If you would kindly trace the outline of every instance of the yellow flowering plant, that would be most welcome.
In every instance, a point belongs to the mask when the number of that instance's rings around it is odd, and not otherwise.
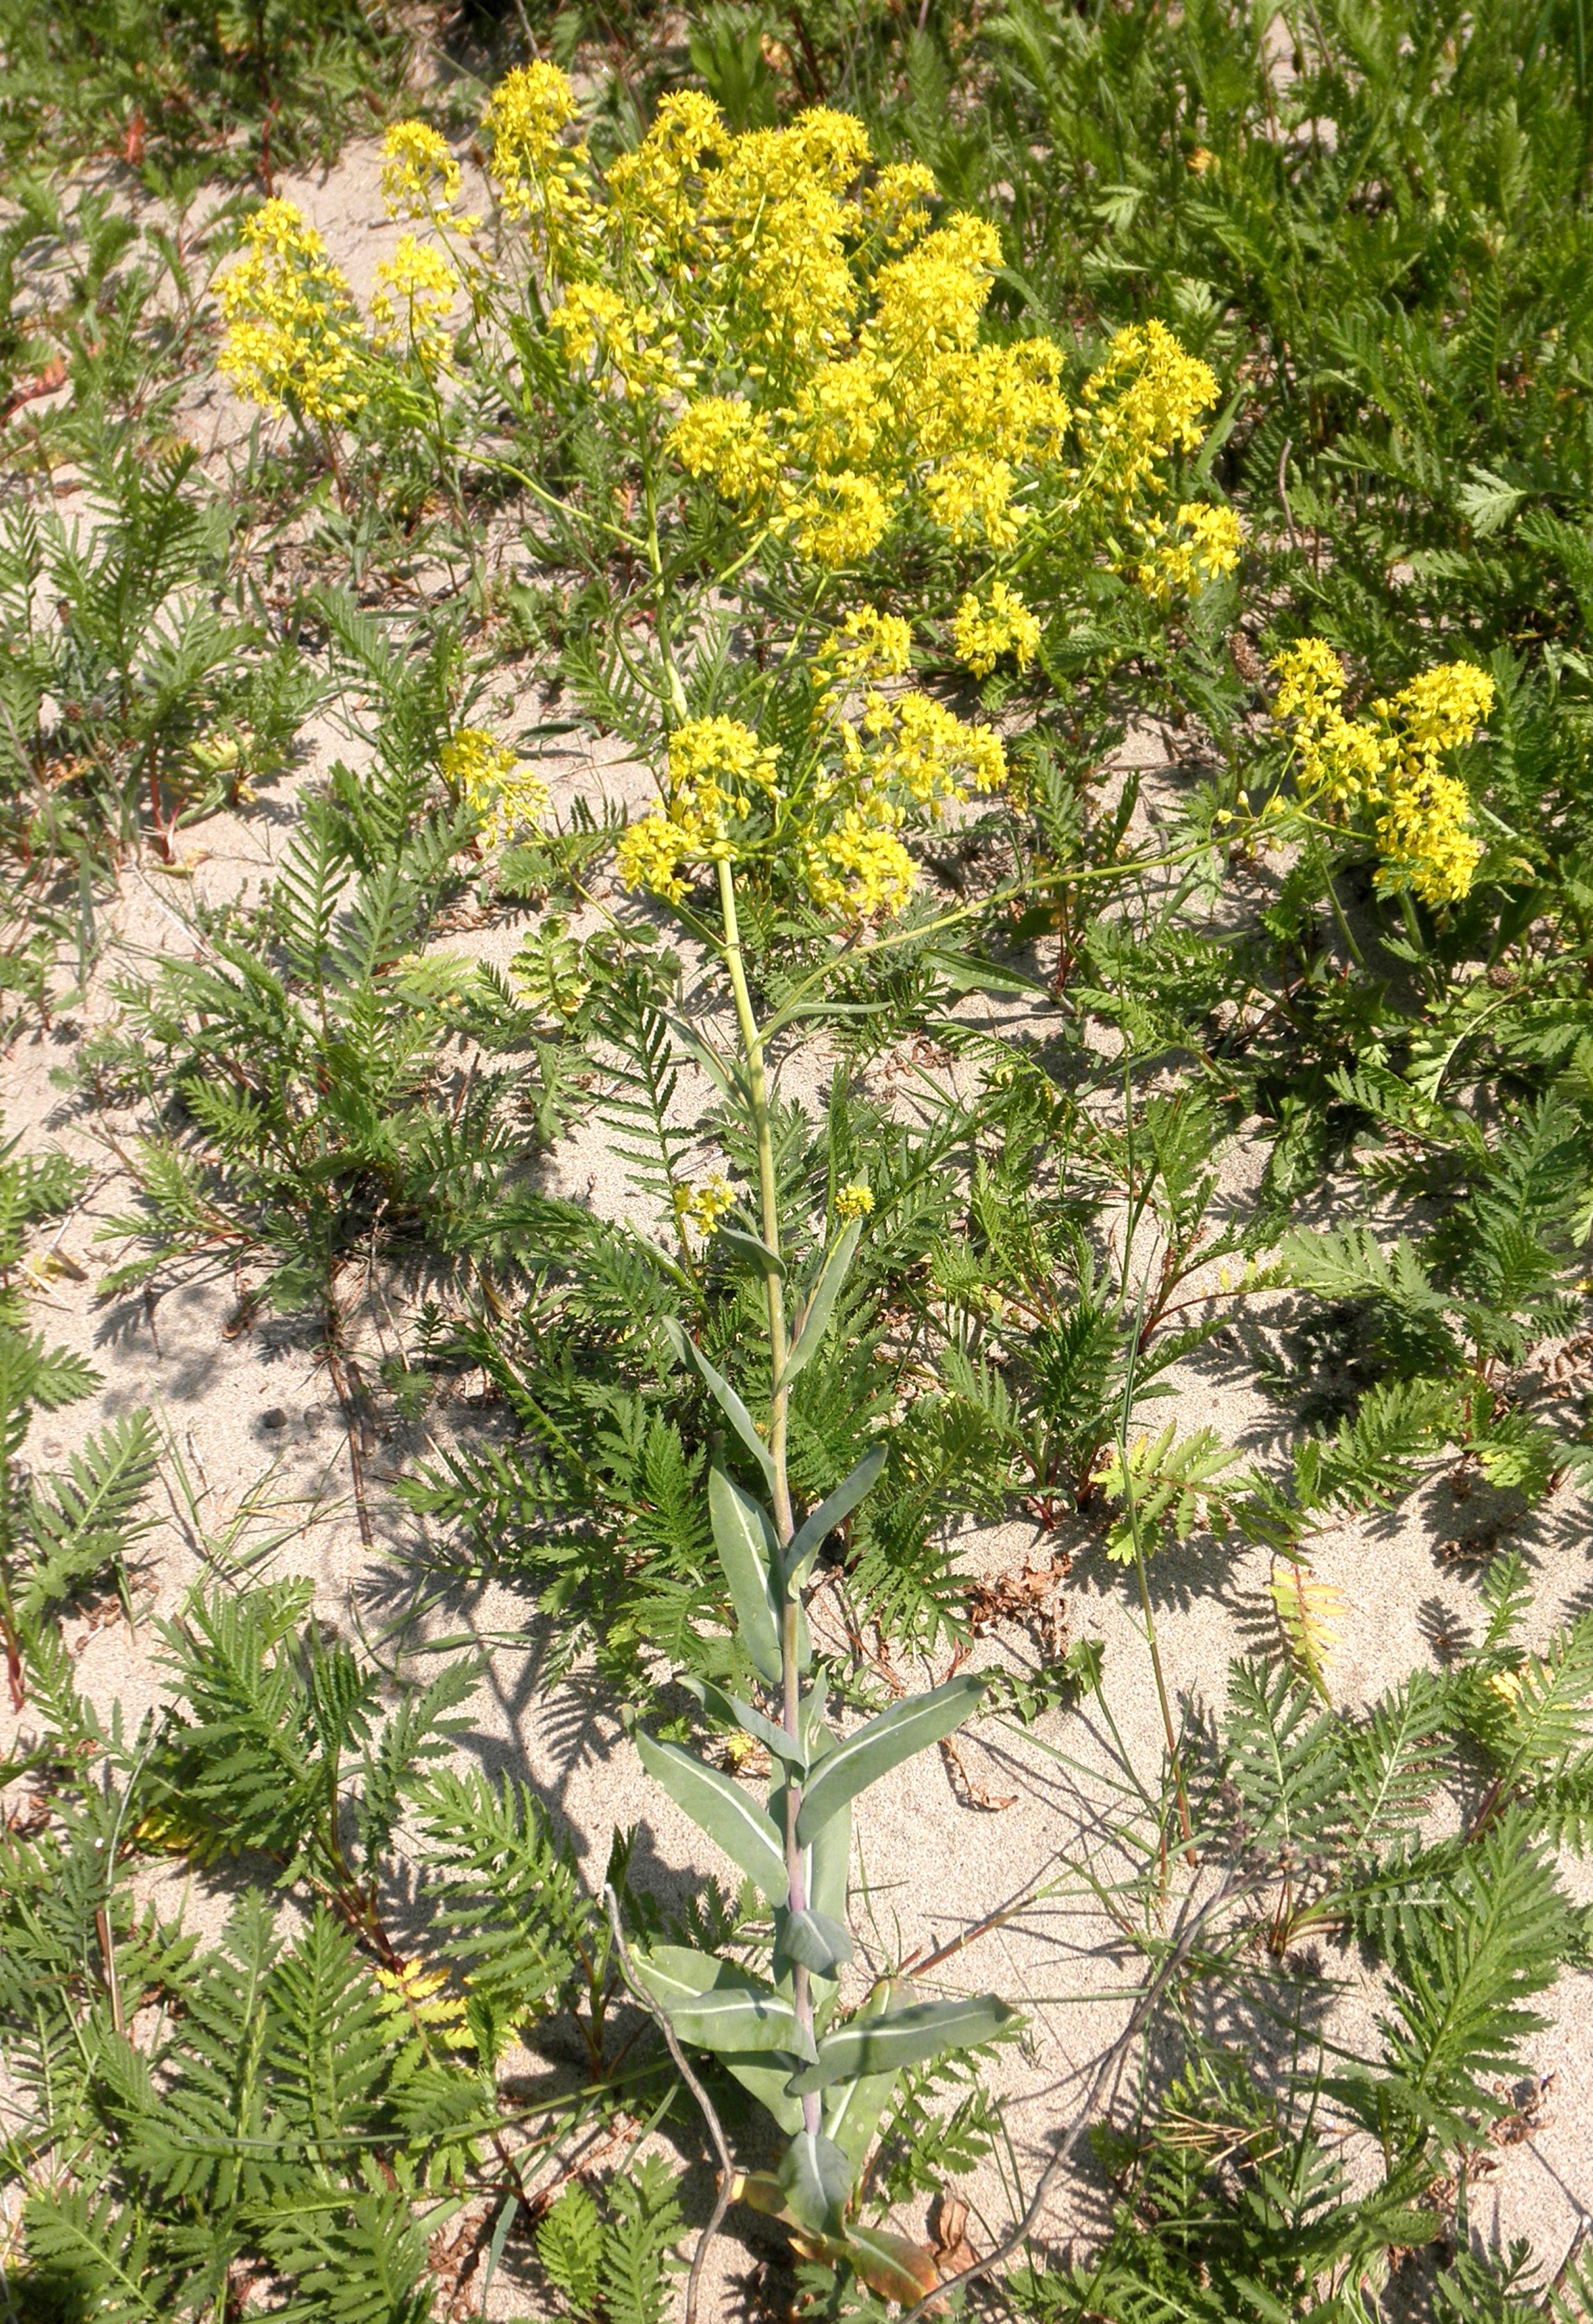
[[[1331,822],[1368,824],[1380,858],[1374,882],[1380,893],[1411,892],[1432,908],[1452,904],[1467,897],[1485,854],[1466,785],[1443,761],[1471,738],[1494,705],[1496,686],[1488,674],[1466,660],[1449,661],[1417,676],[1390,696],[1375,698],[1368,716],[1345,713],[1346,673],[1336,653],[1322,639],[1308,636],[1283,650],[1272,664],[1278,682],[1271,716],[1289,738],[1297,795],[1307,810]]]
[[[482,728],[460,727],[442,744],[438,756],[439,769],[451,797],[474,809],[481,821],[481,840],[488,848],[511,843],[520,832],[536,830],[549,804],[547,785],[534,770],[517,760],[513,752]]]
[[[778,127],[732,133],[703,93],[667,94],[640,143],[601,170],[580,135],[576,92],[557,67],[539,61],[506,76],[483,116],[499,262],[473,279],[503,358],[504,405],[541,437],[512,457],[482,452],[531,494],[548,528],[538,545],[589,568],[620,551],[625,594],[645,599],[657,657],[627,641],[625,673],[662,705],[666,726],[683,715],[668,666],[673,644],[741,604],[778,604],[777,624],[834,626],[833,606],[881,594],[878,577],[910,557],[916,600],[927,614],[943,607],[963,665],[1033,667],[1045,624],[1087,569],[1113,573],[1153,611],[1235,570],[1240,539],[1232,512],[1174,493],[1176,465],[1197,449],[1218,390],[1212,373],[1155,321],[1120,330],[1075,391],[1076,355],[1047,336],[997,337],[988,314],[1002,247],[990,221],[942,206],[922,163],[878,163],[859,120],[819,106]],[[407,199],[410,169],[447,198],[440,158],[403,149],[394,184]],[[591,450],[574,472],[565,447],[576,437],[603,447],[601,487]]]
[[[782,756],[741,720],[722,715],[685,719],[668,736],[658,803],[628,825],[618,845],[617,866],[622,883],[681,906],[690,895],[694,875],[729,866],[796,898],[823,920],[855,929],[899,916],[915,892],[918,874],[906,840],[972,801],[999,791],[1008,772],[1003,742],[990,726],[966,722],[940,700],[899,681],[907,670],[911,636],[902,618],[857,608],[815,656],[810,717],[800,742]]]
[[[351,503],[339,437],[345,430],[373,431],[390,447],[420,432],[434,466],[446,477],[466,543],[471,540],[442,385],[455,367],[457,334],[480,313],[482,272],[470,246],[480,219],[457,210],[461,170],[439,134],[420,122],[395,124],[384,135],[382,184],[388,215],[428,226],[425,238],[407,226],[391,254],[377,262],[366,315],[362,315],[347,278],[328,254],[324,237],[292,201],[272,197],[243,224],[241,255],[219,275],[215,290],[225,330],[216,366],[240,394],[276,416],[288,416],[318,430],[345,507]]]

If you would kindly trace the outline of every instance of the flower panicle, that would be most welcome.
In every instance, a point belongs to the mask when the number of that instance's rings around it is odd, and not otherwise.
[[[732,134],[707,95],[683,90],[666,97],[641,143],[599,172],[575,134],[576,99],[557,68],[539,64],[507,77],[483,120],[505,215],[527,219],[550,297],[548,316],[567,367],[658,412],[668,448],[682,468],[807,563],[833,572],[866,566],[910,510],[959,547],[1010,550],[1043,501],[1049,475],[1079,507],[1135,503],[1165,489],[1161,466],[1194,445],[1217,388],[1212,374],[1156,322],[1119,331],[1075,410],[1063,385],[1068,358],[1047,337],[981,346],[979,332],[1003,253],[996,227],[966,211],[933,217],[934,177],[921,163],[876,165],[862,124],[820,106],[781,126]],[[1164,595],[1232,569],[1238,548],[1229,514],[1185,505],[1175,539],[1142,560],[1150,586]]]
[[[1408,889],[1432,907],[1459,901],[1469,892],[1486,850],[1475,833],[1467,786],[1441,761],[1470,739],[1493,706],[1496,691],[1490,675],[1463,659],[1444,663],[1417,676],[1392,696],[1375,699],[1370,717],[1347,715],[1342,706],[1348,683],[1343,665],[1326,641],[1308,636],[1281,651],[1272,665],[1278,681],[1271,715],[1292,728],[1299,791],[1305,801],[1340,814],[1369,810],[1381,857],[1375,884],[1386,893]]]

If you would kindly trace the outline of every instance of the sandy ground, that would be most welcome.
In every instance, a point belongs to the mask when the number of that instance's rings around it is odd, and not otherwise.
[[[475,1639],[487,1667],[465,1749],[489,1767],[527,1775],[560,1819],[595,1885],[615,1826],[640,1825],[640,1876],[679,1894],[708,1870],[728,1875],[691,1822],[648,1782],[618,1722],[580,1678],[547,1686],[547,1637],[525,1597],[504,1586],[459,1590],[417,1613],[407,1564],[415,1524],[391,1495],[390,1480],[425,1446],[419,1430],[398,1427],[364,1461],[372,1544],[361,1541],[344,1419],[331,1384],[303,1336],[268,1319],[228,1336],[237,1293],[231,1279],[104,1305],[93,1287],[112,1254],[96,1236],[132,1199],[115,1150],[143,1128],[137,1116],[97,1113],[55,1082],[78,1041],[115,1015],[115,975],[192,942],[182,918],[189,886],[144,862],[128,867],[106,955],[71,1019],[17,1040],[0,1064],[5,1130],[29,1150],[51,1139],[89,1165],[90,1186],[58,1239],[82,1280],[59,1274],[37,1304],[36,1328],[93,1358],[104,1384],[90,1403],[35,1424],[32,1456],[52,1464],[96,1425],[143,1403],[155,1407],[170,1452],[134,1581],[132,1626],[114,1606],[67,1625],[83,1688],[136,1722],[161,1696],[154,1624],[209,1573],[308,1574],[323,1617],[387,1660],[419,1667],[438,1638]],[[1110,1922],[1063,1863],[1087,1855],[1107,1877],[1121,1877],[1109,1741],[1098,1706],[1045,1718],[1033,1734],[988,1721],[962,1745],[962,1779],[931,1753],[868,1794],[858,1819],[852,1918],[870,1961],[945,1944],[1009,1901],[1035,1900],[946,1967],[944,1990],[991,1986],[1026,2007],[1028,2026],[995,2069],[1009,2148],[961,2184],[980,2249],[1015,2215],[1017,2169],[1027,2190],[1122,2020],[1132,1965]],[[1467,1620],[1469,1593],[1437,1547],[1462,1526],[1441,1481],[1392,1523],[1338,1526],[1321,1539],[1314,1563],[1346,1600],[1345,1643],[1332,1678],[1340,1702],[1366,1702],[1432,1655],[1443,1626]],[[1539,2126],[1497,2154],[1472,2191],[1472,2222],[1486,2237],[1528,2235],[1551,2274],[1593,2209],[1593,2059],[1588,1978],[1568,1975],[1530,2060],[1544,2084]],[[995,1581],[1071,1554],[1056,1604],[1070,1637],[1103,1642],[1107,1702],[1130,1760],[1153,1781],[1163,1745],[1147,1658],[1129,1585],[1091,1539],[1008,1524],[959,1544],[969,1574]],[[1206,1547],[1168,1553],[1154,1568],[1157,1620],[1171,1686],[1200,1713],[1221,1702],[1229,1659],[1268,1641],[1265,1556]],[[185,835],[193,895],[213,900],[267,880],[291,831],[293,794],[350,744],[326,717],[311,726],[304,763],[244,815],[219,815]],[[1277,1422],[1238,1344],[1212,1343],[1159,1414],[1262,1456],[1277,1445]],[[374,148],[355,145],[331,176],[290,183],[362,294],[399,230],[381,219]],[[1587,1590],[1582,1520],[1569,1503],[1542,1512],[1533,1526],[1543,1630]],[[554,1185],[614,1215],[632,1200],[616,1159],[585,1132],[554,1156]],[[640,806],[648,779],[599,747],[549,762],[555,807],[603,791]],[[1101,2218],[1102,2188],[1086,2162],[1060,2188],[1045,2231],[1063,2242]],[[251,421],[214,383],[189,401],[193,433],[216,459]],[[1335,2030],[1367,2029],[1376,2004],[1345,1962]],[[1014,1628],[981,1640],[974,1659],[1034,1659],[1035,1640]],[[732,2239],[709,2312],[730,2312],[748,2253]],[[506,961],[530,923],[522,917],[465,943]],[[1236,1194],[1259,1161],[1241,1142],[1223,1166]],[[520,2303],[507,2268],[492,2303],[505,2315]],[[189,1910],[214,1927],[218,1904],[196,1886]],[[391,1324],[373,1304],[364,1323],[374,1347]],[[520,694],[502,731],[536,708]],[[1154,765],[1157,747],[1141,737],[1132,755]],[[1258,2072],[1268,2069],[1260,2032],[1251,2029]]]

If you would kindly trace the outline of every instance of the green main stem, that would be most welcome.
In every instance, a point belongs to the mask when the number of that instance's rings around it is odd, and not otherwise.
[[[745,975],[732,862],[723,857],[716,866],[724,935],[724,954],[745,1057],[758,1154],[760,1211],[763,1243],[778,1261],[780,1249],[778,1190],[763,1046]],[[771,1368],[769,1447],[773,1472],[774,1517],[778,1547],[782,1559],[795,1532],[787,1467],[787,1392],[782,1377],[787,1351],[782,1277],[772,1264],[765,1271]],[[801,1733],[796,1602],[782,1580],[780,1586],[781,1711],[785,1732],[796,1741]],[[802,1799],[800,1781],[787,1776],[785,1850],[790,1912],[806,1909],[806,1868],[796,1829]],[[814,2018],[808,1970],[799,1964],[793,1965],[793,2007],[798,2024],[812,2039]],[[818,2094],[808,2093],[801,2098],[805,2130],[816,2135],[823,2121]]]

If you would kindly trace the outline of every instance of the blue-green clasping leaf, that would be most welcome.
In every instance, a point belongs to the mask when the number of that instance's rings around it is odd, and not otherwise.
[[[750,1093],[739,1061],[718,1051],[689,1026],[671,1016],[666,1019],[671,1033],[726,1099],[745,1108],[750,1103]]]
[[[884,1444],[875,1444],[868,1452],[839,1486],[813,1511],[796,1533],[785,1554],[785,1570],[787,1588],[798,1587],[826,1536],[849,1516],[879,1478],[888,1457]]]
[[[775,1481],[774,1464],[747,1408],[736,1391],[671,1317],[659,1319],[678,1361],[691,1361],[720,1405],[744,1444],[756,1459],[772,1492]]]
[[[969,2049],[992,2038],[1015,2014],[1011,2006],[991,1994],[964,1999],[918,2003],[871,2018],[860,2015],[825,2035],[818,2046],[818,2061],[793,2077],[787,2088],[795,2097],[819,2090],[842,2080],[898,2070],[953,2048]]]
[[[657,1945],[636,1960],[638,1978],[661,2005],[679,2038],[715,2052],[743,2056],[771,2052],[798,2061],[814,2055],[812,2036],[797,2019],[790,1999],[738,1965],[682,1947]]]
[[[853,1958],[853,1943],[847,1926],[829,1914],[810,1909],[789,1914],[778,1927],[777,1936],[777,1968],[779,1957],[819,1975],[829,1975]]]
[[[787,1272],[783,1261],[760,1238],[745,1230],[732,1228],[720,1224],[715,1231],[716,1242],[726,1247],[737,1256],[750,1261],[765,1275],[772,1273],[783,1279]]]
[[[770,1594],[769,1566],[777,1552],[772,1527],[760,1506],[715,1467],[709,1474],[709,1502],[714,1537],[731,1594],[741,1639],[760,1676],[771,1686],[779,1684],[782,1666],[777,1609]]]
[[[780,1386],[788,1386],[818,1350],[827,1330],[834,1305],[855,1253],[861,1229],[861,1220],[852,1220],[826,1254],[780,1373]]]
[[[845,2152],[855,2173],[862,2165],[882,2115],[893,2094],[898,2070],[892,2067],[879,2073],[854,2078],[831,2085],[823,2094],[822,2126],[825,2134]],[[858,2015],[860,2020],[877,2019],[888,2013],[898,1992],[911,1992],[910,1983],[883,1981],[873,1988]]]
[[[799,1843],[812,1840],[838,1809],[889,1770],[959,1728],[976,1710],[986,1683],[981,1675],[965,1674],[896,1704],[837,1745],[815,1768],[805,1791],[796,1829]]]
[[[710,1715],[726,1725],[736,1725],[780,1760],[805,1774],[810,1762],[807,1742],[791,1738],[779,1726],[729,1692],[692,1674],[681,1674],[677,1682],[698,1700]]]
[[[822,2134],[802,2131],[794,2137],[781,2161],[778,2175],[790,2217],[811,2233],[834,2232],[841,2227],[852,2179],[852,2166],[843,2151]]]
[[[720,2063],[772,2116],[781,2130],[790,2136],[804,2126],[803,2101],[790,2097],[785,2089],[789,2069],[777,2060],[747,2053],[720,2055]]]
[[[987,991],[1016,994],[1049,993],[1049,988],[1039,980],[1011,964],[985,960],[969,953],[932,947],[920,956],[925,963],[940,972],[954,992]]]
[[[845,1923],[850,1886],[852,1825],[850,1804],[846,1804],[826,1822],[805,1851],[806,1896],[810,1908]],[[833,1732],[820,1724],[810,1734],[810,1769],[816,1769],[836,1747]]]
[[[780,1835],[769,1817],[733,1780],[675,1744],[661,1742],[639,1731],[636,1740],[644,1766],[668,1793],[775,1904],[785,1904],[788,1896],[788,1880]]]

